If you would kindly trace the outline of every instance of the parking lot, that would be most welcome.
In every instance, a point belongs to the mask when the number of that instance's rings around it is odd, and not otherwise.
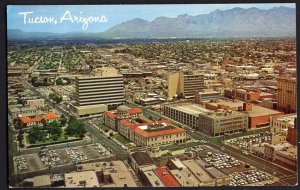
[[[15,170],[18,170],[19,173],[29,172],[36,171],[48,168],[49,166],[53,167],[54,166],[75,163],[79,163],[85,161],[108,156],[112,153],[101,145],[102,144],[95,143],[91,145],[89,145],[76,147],[54,150],[50,148],[44,147],[37,153],[33,154],[26,154],[21,156],[15,157]]]
[[[247,170],[249,171],[239,172],[235,172],[229,175],[230,177],[230,186],[241,186],[258,185],[260,186],[266,184],[270,184],[274,183],[274,177],[271,175],[261,171],[255,170]]]
[[[26,154],[28,155],[24,155],[15,157],[15,171],[18,171],[18,173],[23,173],[35,171],[43,169],[47,168],[46,167],[41,160],[38,155],[39,154]]]
[[[268,132],[258,134],[250,135],[236,138],[225,140],[225,143],[233,147],[244,151],[245,154],[247,154],[250,149],[250,146],[253,144],[258,144],[266,142],[269,143],[271,142],[271,136],[270,132],[266,131]]]
[[[221,152],[217,151],[206,145],[200,145],[200,148],[193,148],[192,151],[196,150],[196,155],[202,162],[215,167],[221,171],[226,174],[230,174],[234,172],[239,172],[246,171],[250,169],[250,165],[247,164],[231,156]]]
[[[80,162],[101,157],[109,156],[110,154],[110,152],[101,145],[97,143],[94,143],[96,144],[86,146],[70,148],[65,148],[63,152],[62,150],[62,154],[64,158],[64,160],[67,160],[72,163],[80,163]]]

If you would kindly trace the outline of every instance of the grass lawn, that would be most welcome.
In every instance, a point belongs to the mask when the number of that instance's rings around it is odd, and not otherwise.
[[[30,144],[29,140],[28,139],[26,134],[24,137],[25,147],[27,147],[31,145],[39,145],[46,144],[54,142],[62,142],[66,141],[71,138],[73,138],[74,139],[78,137],[76,137],[69,136],[67,135],[62,133],[59,137],[58,139],[54,140],[50,137],[50,138],[44,141],[37,141],[33,144]]]
[[[99,128],[103,130],[103,131],[108,130],[109,130],[112,129],[107,126],[103,124],[99,124]]]
[[[123,136],[119,134],[116,134],[112,137],[114,138],[120,142],[125,145],[131,142]]]

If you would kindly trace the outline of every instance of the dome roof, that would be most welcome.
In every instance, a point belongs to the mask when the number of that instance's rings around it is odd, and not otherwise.
[[[117,108],[117,112],[127,112],[129,108],[127,106],[123,105],[122,105]]]

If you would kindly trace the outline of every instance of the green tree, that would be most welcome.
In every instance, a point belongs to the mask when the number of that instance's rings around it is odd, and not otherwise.
[[[58,104],[59,103],[62,101],[62,97],[56,94],[52,93],[53,94],[49,94],[49,100],[50,98],[53,102]]]
[[[56,80],[56,85],[64,85],[63,80],[60,78]]]
[[[67,122],[67,118],[62,114],[60,118],[60,122],[63,127]]]
[[[33,144],[37,142],[38,141],[42,141],[43,143],[46,139],[47,133],[43,130],[42,130],[37,126],[33,126],[30,130],[29,128],[28,135],[28,139],[31,144]]]
[[[84,124],[79,121],[73,116],[71,116],[68,122],[68,125],[66,129],[66,132],[68,135],[75,136],[82,138],[85,134],[87,132],[85,128]]]
[[[59,136],[61,135],[62,130],[58,122],[56,121],[52,121],[53,122],[49,122],[47,125],[47,129],[48,133],[52,136],[51,137],[56,135]]]

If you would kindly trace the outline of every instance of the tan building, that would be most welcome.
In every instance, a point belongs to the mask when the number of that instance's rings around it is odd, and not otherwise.
[[[216,180],[202,167],[193,160],[182,160],[183,163],[191,172],[197,179],[200,183],[200,186],[216,186]]]
[[[45,100],[43,99],[29,99],[31,100],[26,100],[26,106],[31,107],[43,107],[44,105]]]
[[[134,179],[132,174],[124,163],[123,161],[113,161],[109,162],[101,162],[91,163],[81,164],[77,165],[77,170],[81,170],[83,172],[88,172],[87,175],[83,175],[79,180],[83,180],[87,179],[87,181],[92,180],[93,180],[89,186],[89,187],[93,187],[90,185],[93,185],[97,187],[105,187],[109,188],[118,187],[137,187],[136,181]],[[96,176],[97,182],[95,181],[94,180],[94,173]],[[73,172],[68,174],[73,174],[74,176]],[[81,172],[77,172],[74,174],[79,173]]]
[[[135,173],[139,175],[141,171],[145,171],[150,170],[157,168],[152,159],[146,152],[135,152],[130,155],[130,164],[132,167]],[[148,169],[145,169],[146,168]]]
[[[201,74],[186,74],[182,72],[171,74],[168,77],[168,97],[171,98],[177,95],[181,95],[185,97],[186,98],[194,98],[197,92],[203,89],[204,89],[204,76]]]
[[[70,104],[70,108],[73,113],[75,113],[76,116],[81,117],[100,116],[98,115],[108,110],[108,106],[104,104],[89,105],[85,106],[77,106]]]
[[[288,133],[289,128],[294,128],[295,126],[295,120],[297,117],[297,115],[295,114],[289,114],[287,115],[283,115],[271,117],[271,128],[272,140],[272,144],[282,143],[283,142],[287,141]]]
[[[277,99],[277,106],[278,110],[284,111],[286,113],[295,113],[296,111],[296,96],[297,92],[296,87],[296,78],[286,78],[281,77],[277,78],[277,92],[278,90]]]
[[[282,115],[283,113],[278,111],[259,106],[246,102],[236,100],[233,100],[229,101],[220,101],[205,103],[205,106],[207,109],[214,110],[222,109],[227,110],[234,110],[248,115],[248,120],[249,122],[248,127],[251,129],[263,127],[270,126],[270,117],[273,116]]]
[[[254,154],[263,158],[269,160],[278,164],[282,166],[296,171],[297,169],[297,146],[292,145],[286,142],[285,143],[271,144],[266,143],[261,146],[256,145],[252,145],[251,150]]]
[[[119,74],[116,69],[112,68],[104,68],[93,71],[90,76],[76,76],[75,81],[76,92],[75,94],[76,106],[86,106],[100,104],[106,104],[109,110],[115,108],[119,105],[122,105],[124,102],[124,87],[123,76]]]
[[[219,109],[214,111],[209,110],[202,107],[197,104],[190,103],[186,103],[174,104],[164,105],[164,115],[186,125],[192,128],[211,136],[217,136],[224,135],[224,133],[234,133],[241,132],[246,130],[248,126],[248,117],[246,114],[231,110],[223,110]]]
[[[95,171],[81,171],[83,172],[79,172],[65,173],[65,186],[68,188],[82,188],[91,187],[96,188],[94,187],[99,187],[99,182]]]
[[[249,101],[258,100],[260,97],[260,92],[258,91],[250,91],[245,89],[239,88],[235,89],[225,89],[224,91],[224,95],[225,97],[237,99],[245,101]]]
[[[220,97],[220,92],[215,91],[211,89],[206,89],[202,90],[195,95],[195,102],[198,103],[208,102],[214,100],[221,98]]]

